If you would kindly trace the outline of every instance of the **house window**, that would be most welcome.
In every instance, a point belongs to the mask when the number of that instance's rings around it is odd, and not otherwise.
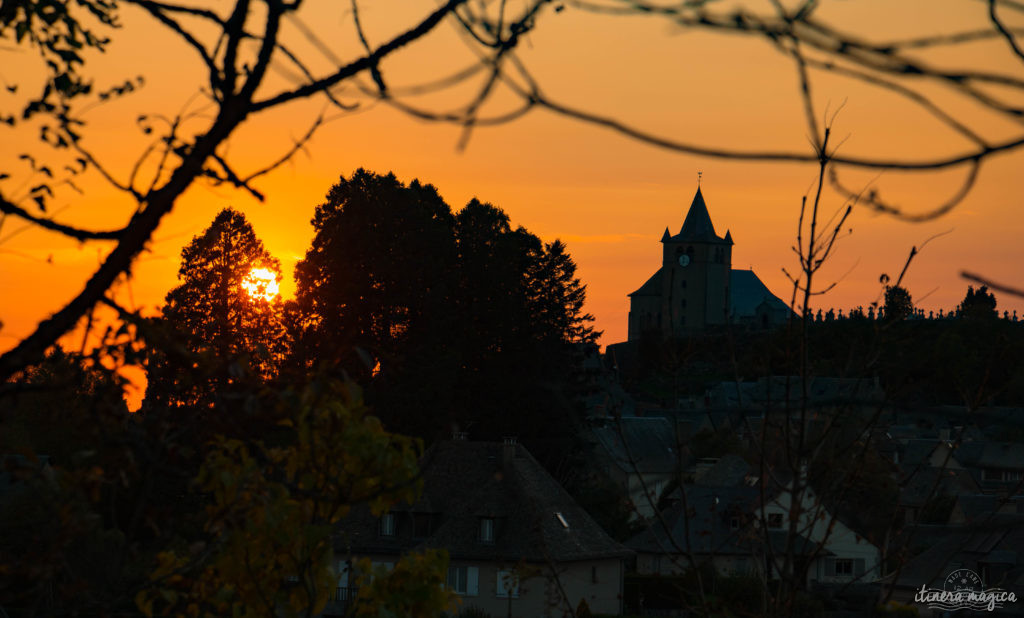
[[[864,574],[865,566],[865,561],[861,558],[856,559],[846,558],[831,558],[826,560],[825,567],[826,572],[825,575],[831,577],[841,577],[846,578],[855,576],[859,577]]]
[[[447,583],[448,588],[457,594],[465,596],[478,596],[478,583],[479,571],[477,567],[467,566],[453,566],[448,568]]]
[[[567,521],[561,512],[555,512],[555,516],[562,526],[563,528],[568,529],[569,525]]]
[[[986,468],[982,470],[982,476],[983,480],[990,481],[1002,481],[1003,479],[1002,471],[998,469]]]
[[[834,562],[834,576],[853,576],[853,559],[836,559]]]
[[[768,527],[772,529],[781,529],[783,526],[783,517],[781,513],[767,513],[767,519]]]
[[[396,532],[396,527],[395,514],[390,512],[381,516],[379,530],[380,536],[391,537],[395,536]]]
[[[731,517],[730,520],[730,528],[733,530],[738,530],[740,526],[740,521],[738,517]]]
[[[597,568],[596,566],[592,566],[592,583],[599,583]]]
[[[343,602],[350,600],[351,596],[349,586],[349,569],[350,565],[348,561],[340,559],[337,563],[337,567],[336,571],[338,575],[337,583],[335,589],[330,595],[330,600]]]
[[[432,518],[430,513],[414,513],[413,518],[414,536],[418,538],[426,537],[430,535],[431,529]]]
[[[519,581],[518,574],[512,570],[497,570],[496,594],[497,598],[519,598]]]
[[[481,543],[492,544],[494,541],[494,518],[482,518],[480,521],[480,528],[479,535]]]

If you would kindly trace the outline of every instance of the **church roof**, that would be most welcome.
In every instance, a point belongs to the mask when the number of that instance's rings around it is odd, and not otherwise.
[[[698,188],[679,233],[669,239],[662,238],[662,243],[667,240],[678,241],[731,242],[731,238],[724,239],[719,237],[716,233],[700,188]]]
[[[712,238],[717,239],[709,213],[700,188],[698,188],[690,207],[679,234],[682,239],[693,240],[700,240]]]
[[[659,270],[653,275],[638,289],[627,296],[661,296],[662,292],[662,278],[663,268],[659,268]]]
[[[752,270],[741,270],[733,269],[730,273],[730,308],[732,316],[736,318],[743,316],[756,316],[757,308],[762,302],[766,302],[773,311],[789,312],[789,306],[773,294],[757,276]]]

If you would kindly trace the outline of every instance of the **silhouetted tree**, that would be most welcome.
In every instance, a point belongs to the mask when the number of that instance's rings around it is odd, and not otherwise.
[[[305,258],[296,266],[297,298],[289,311],[297,341],[295,366],[307,367],[320,362],[338,363],[348,371],[363,375],[371,401],[392,429],[428,437],[447,434],[455,423],[479,438],[515,434],[529,443],[528,433],[538,440],[568,438],[572,415],[571,370],[575,345],[596,340],[589,315],[582,311],[586,291],[575,275],[575,266],[561,242],[544,243],[523,228],[512,229],[508,216],[498,208],[474,199],[456,215],[431,186],[414,182],[406,186],[395,178],[358,170],[349,180],[342,178],[318,207],[313,222],[317,233]],[[529,445],[541,457],[554,450],[534,442]]]
[[[914,308],[910,293],[904,287],[897,285],[886,287],[884,298],[884,315],[886,319],[894,321],[904,319],[913,314]]]
[[[427,343],[435,326],[451,319],[450,308],[444,305],[450,298],[455,261],[452,212],[433,187],[413,182],[407,188],[392,175],[382,176],[359,169],[349,181],[343,178],[330,189],[325,203],[318,206],[312,223],[317,231],[305,258],[296,265],[297,296],[291,314],[301,316],[299,355],[306,361],[338,362],[356,346],[368,353],[376,364],[389,365],[410,352],[410,346]],[[347,370],[362,369],[356,364],[346,362]]]
[[[961,316],[970,319],[993,319],[997,317],[996,304],[997,304],[995,296],[984,285],[976,290],[970,285],[964,299],[957,308]]]
[[[873,87],[880,86],[920,107],[921,115],[937,118],[950,133],[969,139],[966,149],[935,156],[930,150],[899,161],[871,151],[863,156],[830,153],[829,160],[841,167],[912,170],[969,167],[963,186],[951,199],[923,213],[910,213],[900,204],[883,201],[879,191],[857,192],[872,209],[912,219],[935,218],[953,208],[973,185],[984,162],[994,154],[1022,149],[1024,141],[1012,133],[986,141],[977,136],[977,119],[961,114],[951,98],[931,98],[929,85],[956,83],[956,92],[994,114],[1014,119],[1019,112],[983,92],[993,82],[1018,93],[1024,86],[997,54],[982,55],[967,67],[950,67],[947,52],[966,41],[1006,42],[1020,61],[1024,59],[1005,20],[1024,11],[1017,5],[989,3],[988,28],[876,42],[872,33],[819,11],[821,3],[805,2],[791,8],[780,2],[760,8],[737,8],[702,2],[665,7],[637,0],[610,3],[575,2],[567,13],[545,0],[477,6],[463,0],[451,0],[425,11],[390,38],[379,42],[366,35],[357,2],[345,19],[358,36],[363,48],[347,62],[336,61],[322,71],[309,55],[340,35],[331,22],[293,32],[282,24],[309,17],[308,3],[242,0],[207,9],[140,0],[64,2],[10,0],[0,5],[0,33],[5,50],[40,59],[37,73],[44,84],[39,95],[20,93],[0,111],[0,120],[33,133],[57,151],[48,165],[23,152],[24,169],[0,171],[0,179],[14,171],[31,190],[0,190],[0,212],[80,241],[112,241],[116,244],[79,293],[14,348],[0,355],[0,378],[33,363],[98,303],[144,248],[164,216],[196,179],[229,185],[262,199],[252,182],[292,158],[324,122],[324,114],[312,118],[306,135],[251,171],[239,171],[226,143],[261,112],[319,95],[343,113],[362,107],[337,99],[340,89],[386,102],[420,118],[458,123],[467,138],[474,127],[513,120],[538,107],[616,130],[632,138],[681,152],[727,158],[813,162],[823,156],[825,136],[811,86],[821,73],[833,73]],[[513,52],[544,17],[559,13],[564,20],[576,9],[670,20],[674,27],[757,38],[793,59],[813,148],[801,152],[769,147],[742,150],[677,139],[553,99]],[[176,118],[125,113],[125,119],[156,139],[119,173],[93,151],[83,112],[101,102],[136,90],[145,82],[139,75],[102,90],[92,88],[95,51],[104,49],[126,4],[153,22],[131,22],[164,29],[179,45],[172,53],[192,54],[201,72],[201,102],[187,104]],[[420,82],[392,89],[383,68],[392,56],[417,53],[416,42],[447,21],[464,33],[480,62],[466,71],[459,60],[443,81],[426,74]],[[122,224],[111,229],[94,229],[67,224],[47,213],[47,203],[86,170],[95,172],[128,200]],[[423,104],[419,94],[444,88],[461,100],[440,110]],[[270,65],[281,66],[296,82],[277,90],[265,81]],[[510,109],[493,110],[488,99],[501,93],[517,103]],[[833,169],[832,184],[845,191]],[[16,94],[21,83],[6,86]],[[478,89],[472,84],[487,73]],[[151,38],[136,37],[144,46]]]
[[[174,331],[180,349],[155,351],[150,364],[148,404],[210,405],[245,378],[266,379],[273,376],[285,348],[284,330],[281,319],[281,303],[279,297],[259,288],[264,282],[253,278],[253,270],[264,268],[280,279],[280,262],[268,253],[244,216],[236,210],[225,208],[215,218],[211,225],[183,249],[179,277],[181,283],[167,294],[161,323]]]

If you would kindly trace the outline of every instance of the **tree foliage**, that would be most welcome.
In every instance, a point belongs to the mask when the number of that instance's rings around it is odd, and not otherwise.
[[[253,404],[265,409],[261,416],[277,419],[276,428],[256,439],[225,434],[208,436],[209,444],[196,443],[188,429],[193,410],[127,412],[118,385],[102,369],[90,370],[79,356],[57,352],[7,387],[0,453],[25,453],[17,467],[4,460],[5,487],[0,506],[0,603],[11,616],[43,612],[50,615],[137,613],[202,616],[250,616],[315,615],[338,584],[338,561],[332,539],[350,509],[362,504],[379,514],[398,501],[415,502],[421,488],[417,460],[422,450],[420,441],[387,433],[362,403],[359,389],[352,384],[314,378],[304,388],[259,392]],[[401,561],[395,582],[384,576],[366,591],[368,608],[400,616],[411,606],[423,615],[436,615],[452,602],[442,587],[447,561],[444,553],[430,552]]]
[[[73,3],[44,0],[9,0],[0,5],[0,34],[10,51],[38,54],[45,82],[41,96],[14,103],[18,114],[38,115],[40,139],[52,148],[45,163],[24,152],[19,157],[29,165],[16,173],[33,186],[28,192],[0,189],[0,213],[82,241],[114,241],[116,245],[79,293],[28,337],[0,357],[0,377],[7,377],[34,362],[100,300],[131,265],[177,200],[196,180],[231,186],[263,200],[254,181],[292,158],[324,122],[325,115],[316,116],[303,137],[250,172],[238,170],[225,145],[254,115],[318,95],[342,114],[360,106],[336,96],[342,90],[389,104],[420,118],[456,123],[463,128],[463,144],[475,128],[514,120],[539,107],[607,128],[660,147],[705,156],[741,159],[835,163],[828,176],[833,185],[876,210],[915,220],[938,217],[955,207],[971,189],[983,164],[994,154],[1021,150],[1024,140],[1014,131],[983,140],[983,120],[958,113],[964,100],[994,115],[1015,121],[1020,111],[988,93],[993,83],[1011,93],[1024,89],[1024,83],[1013,72],[1011,63],[1024,60],[1011,20],[1024,12],[1017,4],[991,2],[977,8],[987,27],[881,41],[822,10],[819,1],[740,8],[714,1],[662,6],[640,0],[577,1],[555,7],[545,0],[490,5],[451,0],[426,12],[390,39],[372,43],[363,27],[357,2],[345,16],[364,49],[347,62],[336,61],[322,72],[301,48],[325,49],[338,32],[302,26],[297,42],[282,25],[290,19],[301,20],[308,3],[273,0],[243,0],[207,8],[140,0],[83,0]],[[767,147],[745,150],[691,142],[645,130],[597,112],[565,104],[548,95],[516,52],[526,36],[547,18],[567,19],[576,10],[614,16],[629,15],[670,21],[675,27],[764,40],[782,56],[793,59],[812,146],[804,152]],[[173,117],[128,113],[129,122],[154,139],[125,170],[114,170],[92,150],[84,112],[95,105],[143,85],[137,77],[103,91],[93,90],[85,69],[91,50],[102,50],[124,6],[131,6],[177,40],[180,50],[193,55],[202,68],[200,99]],[[813,86],[824,76],[837,76],[852,83],[893,94],[968,143],[964,150],[936,155],[930,151],[899,160],[871,151],[856,156],[828,151]],[[846,191],[836,172],[840,167],[918,171],[966,168],[963,187],[942,204],[915,213],[883,197],[881,191]],[[471,67],[453,66],[444,78],[394,86],[383,68],[393,56],[405,53],[447,20],[463,34],[479,62]],[[95,174],[129,200],[122,224],[109,230],[68,225],[47,213],[48,203],[81,173]],[[968,42],[1008,48],[1012,55],[988,54],[969,66],[949,66],[950,51]],[[460,101],[444,110],[427,108],[417,96],[445,89]],[[297,82],[271,92],[265,79],[272,63]],[[513,102],[495,110],[491,100],[501,95]],[[206,125],[184,132],[183,121]],[[950,96],[932,97],[934,90],[950,90]],[[14,124],[14,113],[1,118]],[[5,84],[13,93],[19,84]]]
[[[575,274],[575,265],[560,241],[545,243],[521,227],[513,229],[505,212],[475,199],[454,215],[432,186],[413,181],[408,187],[393,177],[359,170],[349,179],[341,178],[318,207],[313,222],[316,234],[306,257],[296,266],[297,300],[290,310],[298,327],[297,366],[308,366],[315,362],[338,361],[349,371],[365,374],[371,400],[393,429],[430,437],[449,433],[453,424],[472,431],[476,437],[543,432],[530,426],[556,409],[555,419],[571,414],[569,375],[575,345],[595,341],[591,316],[583,311],[585,288]],[[360,360],[354,349],[362,351],[367,359]]]
[[[886,319],[892,321],[903,319],[911,315],[914,311],[914,307],[910,293],[904,287],[897,285],[886,286],[884,298],[884,314]]]
[[[180,284],[168,293],[161,323],[173,332],[178,348],[170,351],[154,351],[149,373],[151,400],[167,403],[210,404],[215,397],[227,394],[246,376],[263,379],[272,378],[285,350],[285,333],[281,317],[281,300],[276,295],[271,298],[247,290],[254,269],[268,269],[279,281],[280,269],[279,261],[268,253],[243,214],[227,207],[217,215],[210,226],[183,249],[179,276]]]
[[[82,0],[74,3],[51,0],[11,0],[0,3],[0,38],[7,38],[12,32],[15,44],[27,46],[37,52],[44,62],[49,74],[41,94],[28,100],[20,115],[20,119],[29,119],[38,112],[59,113],[67,111],[66,102],[78,96],[92,92],[92,83],[80,73],[84,63],[83,54],[92,49],[103,51],[110,40],[88,26],[88,18],[92,18],[105,31],[118,26],[115,0]],[[14,115],[4,116],[0,112],[0,119],[13,126],[17,120]],[[17,86],[7,86],[12,94],[17,91]]]
[[[194,488],[208,498],[200,536],[184,546],[172,545],[160,553],[148,587],[139,593],[136,601],[146,614],[265,616],[313,615],[322,611],[339,578],[333,536],[354,504],[368,503],[372,512],[378,515],[399,500],[414,502],[421,488],[416,462],[422,447],[417,441],[386,433],[376,418],[367,414],[354,385],[327,384],[281,397],[281,425],[287,429],[287,439],[277,447],[260,441],[249,443],[222,437],[215,441],[195,479]],[[420,600],[419,607],[425,614],[440,612],[452,601],[442,587],[447,563],[446,556],[435,552],[428,556],[411,556],[403,560],[398,571],[398,584],[382,573],[379,587],[366,589],[380,607],[392,612],[406,605],[408,598],[383,594],[378,588],[400,587],[411,578],[434,593]]]
[[[963,317],[971,319],[995,319],[998,315],[996,308],[997,302],[993,293],[989,292],[987,286],[982,286],[975,291],[974,286],[969,286],[965,297],[958,307],[959,314]]]

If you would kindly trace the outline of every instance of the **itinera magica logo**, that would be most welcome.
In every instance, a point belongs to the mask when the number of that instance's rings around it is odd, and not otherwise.
[[[1015,603],[1017,599],[1015,593],[999,588],[985,588],[983,581],[975,571],[961,568],[953,571],[946,577],[942,589],[922,587],[915,595],[915,602],[925,605],[931,609],[946,611],[970,610],[977,611],[995,611],[1010,603]]]

